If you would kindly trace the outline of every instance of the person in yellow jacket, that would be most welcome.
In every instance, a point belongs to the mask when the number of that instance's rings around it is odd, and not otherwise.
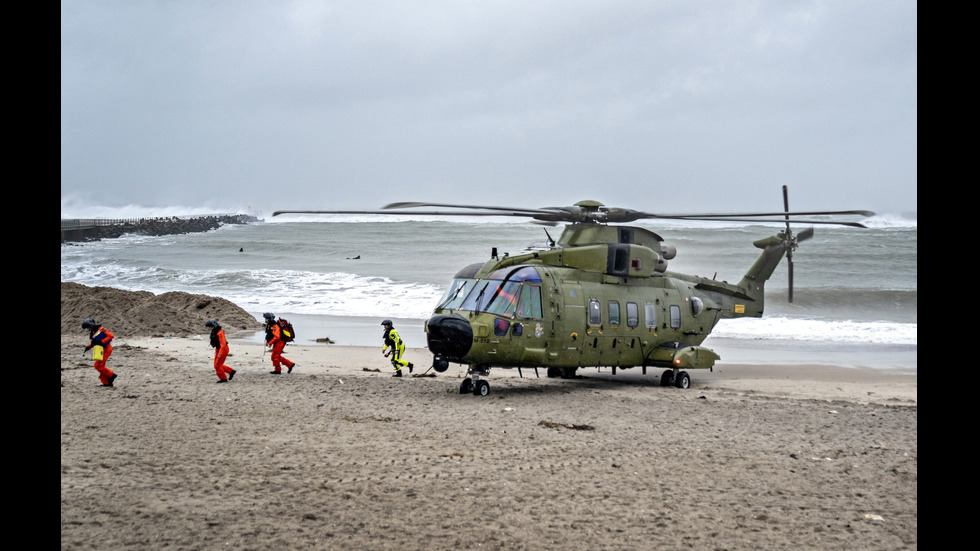
[[[213,365],[218,378],[218,383],[224,383],[233,379],[236,371],[224,363],[230,352],[230,349],[223,329],[219,324],[217,319],[208,319],[205,324],[206,327],[211,329],[210,338],[210,344],[215,350],[214,363]]]
[[[411,374],[414,366],[412,363],[402,359],[405,350],[405,346],[393,324],[390,320],[384,320],[381,325],[385,328],[383,337],[384,343],[382,352],[385,357],[391,356],[391,362],[395,370],[394,377],[402,377],[401,368],[407,366]]]

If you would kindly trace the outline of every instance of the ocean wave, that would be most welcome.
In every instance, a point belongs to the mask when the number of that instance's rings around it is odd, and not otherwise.
[[[917,228],[917,215],[914,213],[905,213],[901,214],[884,214],[873,216],[862,221],[868,228],[877,229],[902,228]]]
[[[784,288],[768,290],[766,296],[767,314],[817,318],[850,319],[862,321],[888,320],[893,321],[909,322],[917,320],[917,289],[873,289],[825,287],[796,287],[794,294],[794,300],[791,304],[788,299],[788,290]]]
[[[769,316],[761,318],[745,318],[721,320],[712,332],[713,336],[729,338],[806,341],[816,342],[823,341],[858,344],[862,343],[871,344],[917,345],[917,323],[867,322],[840,320],[825,320],[799,319],[777,316]]]
[[[127,267],[93,263],[62,266],[61,279],[91,286],[106,286],[135,291],[144,290],[157,294],[173,291],[212,295],[227,299],[250,311],[271,311],[301,314],[351,316],[389,316],[419,319],[426,319],[444,289],[435,285],[397,281],[388,278],[364,276],[341,272],[319,273],[284,270],[228,271],[216,270],[177,270],[154,267]]]

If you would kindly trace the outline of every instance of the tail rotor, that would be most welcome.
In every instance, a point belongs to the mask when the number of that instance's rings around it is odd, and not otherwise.
[[[786,255],[788,267],[788,302],[793,303],[794,266],[793,259],[793,252],[797,247],[799,243],[813,237],[814,231],[812,227],[804,230],[794,237],[790,224],[790,219],[788,201],[788,195],[787,186],[783,184],[782,189],[784,202],[786,230],[784,238],[787,244],[787,250]]]

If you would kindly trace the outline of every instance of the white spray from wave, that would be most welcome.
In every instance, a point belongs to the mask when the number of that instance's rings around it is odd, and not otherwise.
[[[727,319],[720,321],[713,331],[711,335],[725,338],[809,341],[826,341],[844,343],[851,343],[917,345],[917,323],[839,321],[830,321],[771,316],[772,317]]]

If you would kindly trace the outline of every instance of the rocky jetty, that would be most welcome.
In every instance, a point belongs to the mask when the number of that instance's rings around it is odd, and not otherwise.
[[[68,235],[63,230],[63,241],[92,241],[109,238],[114,238],[129,234],[149,235],[153,236],[190,233],[210,231],[226,224],[246,224],[260,221],[255,216],[242,214],[235,215],[219,215],[191,217],[148,218],[144,219],[121,221],[116,223],[86,227],[72,235]]]

